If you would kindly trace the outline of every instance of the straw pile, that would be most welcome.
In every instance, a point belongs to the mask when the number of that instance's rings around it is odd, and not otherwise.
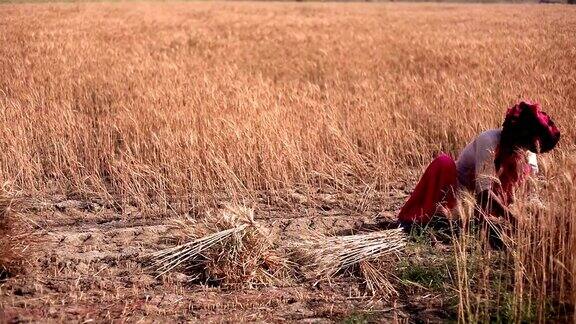
[[[159,276],[177,268],[183,268],[191,273],[199,280],[203,282],[221,285],[253,284],[276,284],[281,278],[285,278],[289,272],[289,262],[276,252],[276,246],[269,231],[258,224],[254,219],[254,213],[252,209],[241,206],[228,206],[225,210],[215,213],[210,213],[201,223],[193,220],[185,220],[179,223],[179,227],[187,233],[188,238],[193,238],[190,242],[160,251],[152,255],[154,265],[159,273]]]
[[[334,237],[330,237],[314,234],[295,243],[297,248],[296,252],[299,263],[303,265],[305,272],[319,278],[320,277],[333,276],[342,270],[358,264],[363,261],[374,259],[387,255],[393,254],[402,250],[406,244],[406,240],[404,232],[400,229],[393,229],[363,234]]]
[[[406,245],[405,233],[400,229],[393,229],[363,234],[335,237],[329,237],[316,234],[312,234],[296,243],[295,249],[293,254],[300,265],[304,275],[317,281],[328,280],[337,275],[346,273],[361,277],[368,292],[373,295],[377,294],[383,297],[388,297],[396,293],[396,291],[383,272],[381,265],[387,257],[392,256],[401,251]]]
[[[393,286],[387,279],[381,266],[385,258],[402,250],[406,243],[404,232],[400,229],[387,230],[365,234],[336,237],[329,237],[314,233],[286,242],[281,246],[275,243],[270,232],[254,221],[254,210],[240,206],[231,206],[220,212],[209,214],[201,223],[187,218],[178,223],[178,227],[186,233],[185,237],[189,242],[152,254],[153,264],[159,276],[178,268],[190,272],[199,282],[216,283],[222,286],[242,284],[278,284],[291,276],[293,267],[297,263],[306,277],[318,280],[328,279],[343,272],[360,274],[368,292],[374,295],[388,296],[395,293]],[[283,249],[290,250],[289,256],[297,262],[290,262],[279,253]]]

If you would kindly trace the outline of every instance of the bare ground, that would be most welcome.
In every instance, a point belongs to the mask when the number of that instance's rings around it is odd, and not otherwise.
[[[345,277],[330,283],[315,284],[304,280],[296,280],[280,286],[232,288],[190,284],[187,274],[176,272],[157,279],[146,263],[146,255],[170,245],[171,222],[182,216],[161,214],[146,215],[132,207],[116,208],[98,203],[54,197],[25,214],[25,220],[34,228],[33,241],[26,251],[26,261],[23,273],[9,278],[0,287],[4,321],[12,322],[52,320],[65,322],[72,321],[82,322],[91,320],[104,321],[119,319],[123,321],[187,321],[192,320],[216,322],[257,321],[275,322],[289,321],[330,322],[349,319],[364,319],[393,321],[423,318],[429,320],[440,319],[447,315],[427,296],[407,296],[401,293],[395,300],[387,301],[367,295],[359,281]],[[360,199],[357,204],[335,203],[341,198],[336,195],[320,195],[312,202],[304,199],[290,209],[262,203],[256,205],[256,217],[258,221],[278,231],[281,239],[294,239],[303,229],[310,228],[327,233],[345,234],[369,228],[378,228],[383,221],[391,220],[406,194],[401,187],[383,196],[372,192],[371,201],[376,202],[362,206]],[[430,300],[432,304],[422,302],[421,297]],[[291,197],[298,200],[298,193]]]

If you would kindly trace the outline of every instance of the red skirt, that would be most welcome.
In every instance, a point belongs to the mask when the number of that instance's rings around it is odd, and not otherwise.
[[[445,154],[441,154],[430,163],[408,200],[402,208],[398,217],[402,223],[412,223],[425,224],[429,222],[439,205],[447,209],[451,209],[455,207],[456,203],[455,191],[457,187],[457,173],[455,161],[449,156]]]

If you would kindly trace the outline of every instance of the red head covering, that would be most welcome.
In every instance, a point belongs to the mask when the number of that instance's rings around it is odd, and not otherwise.
[[[500,143],[497,149],[495,162],[501,184],[495,190],[503,199],[507,204],[512,201],[514,187],[521,182],[525,177],[528,166],[525,161],[526,157],[521,148],[527,149],[535,153],[544,153],[553,149],[557,144],[560,138],[560,132],[552,120],[546,113],[541,110],[541,106],[537,103],[533,103],[528,101],[522,101],[507,110],[506,116],[503,124],[503,128]]]
[[[507,133],[514,132],[531,138],[519,138],[519,140],[530,140],[537,139],[540,144],[539,151],[533,153],[544,153],[554,149],[560,138],[560,133],[553,121],[546,113],[542,111],[539,103],[533,103],[529,101],[522,101],[507,110],[506,116],[503,126],[503,131]],[[515,137],[513,133],[511,137]],[[532,151],[533,148],[528,147]]]

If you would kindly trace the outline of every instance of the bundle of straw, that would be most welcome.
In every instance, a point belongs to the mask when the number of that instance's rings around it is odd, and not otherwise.
[[[209,214],[202,222],[187,219],[178,223],[179,228],[195,239],[190,242],[157,252],[152,255],[153,263],[160,276],[180,266],[196,272],[196,278],[225,285],[246,284],[265,284],[275,282],[277,278],[282,278],[288,271],[288,261],[279,255],[275,250],[276,246],[269,231],[254,220],[254,211],[250,208],[235,205],[213,214]]]
[[[406,246],[406,239],[405,234],[402,229],[392,229],[372,233],[337,237],[330,237],[315,235],[305,238],[299,242],[295,243],[297,256],[299,263],[302,264],[305,272],[316,277],[330,277],[342,270],[348,268],[361,262],[381,257],[393,253],[401,251]]]
[[[235,234],[244,231],[250,224],[243,224],[236,227],[217,232],[212,234],[178,246],[162,250],[157,252],[152,255],[154,261],[153,263],[159,273],[157,276],[158,277],[174,269],[179,266],[195,259],[201,255],[201,253],[215,245],[229,238]]]

